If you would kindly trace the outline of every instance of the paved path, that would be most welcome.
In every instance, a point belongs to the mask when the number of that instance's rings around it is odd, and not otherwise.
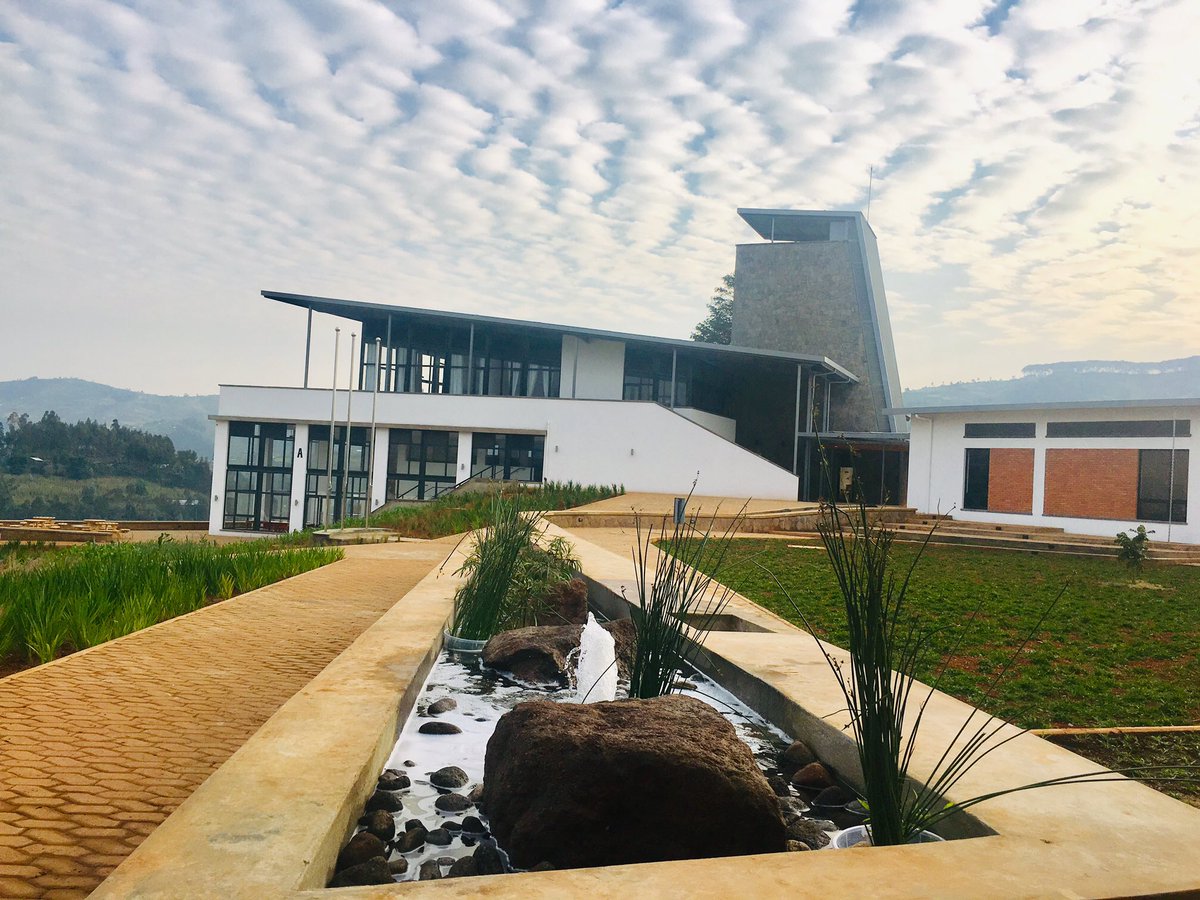
[[[0,898],[85,897],[168,815],[283,704],[449,553],[443,541],[348,548],[345,560],[0,681]]]

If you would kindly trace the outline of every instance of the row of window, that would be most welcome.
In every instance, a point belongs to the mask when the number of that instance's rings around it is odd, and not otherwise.
[[[1189,452],[1185,450],[1142,449],[1137,451],[1137,477],[1134,511],[1138,521],[1187,523],[1187,507]],[[1005,471],[998,486],[993,484],[992,461],[993,448],[966,448],[964,465],[963,509],[975,511],[1032,512],[1032,456],[1028,462],[1028,472]],[[1060,516],[1096,517],[1089,510],[1109,509],[1102,517],[1124,519],[1128,510],[1120,496],[1089,497],[1089,503],[1075,509],[1051,509],[1048,501],[1045,515]],[[1024,498],[1022,508],[1011,507],[1015,486]],[[993,495],[995,487],[1004,492],[1001,502],[995,504]],[[1122,486],[1108,486],[1108,491],[1120,495]],[[1047,496],[1056,485],[1047,482]],[[1132,492],[1134,486],[1127,483],[1124,487]],[[1046,477],[1048,482],[1053,476],[1048,472]],[[1005,453],[1022,452],[1006,450]]]
[[[330,522],[365,514],[369,491],[369,428],[351,427],[348,438],[345,426],[334,427],[331,449],[329,428],[312,427],[307,447],[295,451],[294,425],[266,423],[230,422],[223,522],[225,530],[287,531],[289,526],[293,458],[306,458],[304,520],[306,528],[325,525],[327,504]],[[431,500],[458,482],[458,432],[395,428],[389,429],[386,482],[386,500]],[[544,435],[481,433],[472,434],[471,476],[540,483],[543,477]]]
[[[1046,429],[1046,438],[1182,438],[1191,437],[1190,420],[1176,420],[1081,421],[1047,422]],[[1036,436],[1035,422],[1020,423],[967,423],[964,427],[964,438],[996,438],[1031,439]]]

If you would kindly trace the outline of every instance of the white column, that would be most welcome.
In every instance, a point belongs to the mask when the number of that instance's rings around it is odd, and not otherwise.
[[[472,431],[458,431],[458,440],[456,482],[460,483],[468,479],[471,473]]]
[[[294,531],[304,530],[304,502],[307,471],[307,464],[309,425],[305,423],[295,425],[291,495],[289,513],[289,530]]]
[[[227,421],[216,421],[212,466],[213,476],[210,499],[209,533],[215,534],[222,530],[223,523],[229,425]]]
[[[386,491],[387,469],[390,429],[386,427],[377,427],[372,436],[372,483],[369,494],[372,512],[386,502]]]

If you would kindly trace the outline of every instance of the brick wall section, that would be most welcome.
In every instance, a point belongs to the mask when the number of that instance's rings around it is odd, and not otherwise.
[[[1138,450],[1134,449],[1048,449],[1046,459],[1044,514],[1050,516],[1128,520],[1137,519]]]
[[[1033,486],[1034,450],[1017,448],[992,448],[989,455],[988,510],[996,512],[1031,514],[1033,505]]]

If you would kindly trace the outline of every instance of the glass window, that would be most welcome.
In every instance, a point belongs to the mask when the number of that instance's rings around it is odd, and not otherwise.
[[[1052,438],[1150,437],[1190,437],[1190,420],[1138,420],[1134,421],[1092,421],[1070,422],[1048,422],[1046,436]]]
[[[963,504],[963,509],[984,511],[988,510],[988,498],[990,459],[990,450],[986,448],[968,448],[965,452],[965,470]]]
[[[1139,455],[1137,514],[1138,520],[1186,523],[1189,455],[1188,450],[1140,450]]]
[[[964,438],[1035,438],[1035,423],[969,423],[964,425]]]

